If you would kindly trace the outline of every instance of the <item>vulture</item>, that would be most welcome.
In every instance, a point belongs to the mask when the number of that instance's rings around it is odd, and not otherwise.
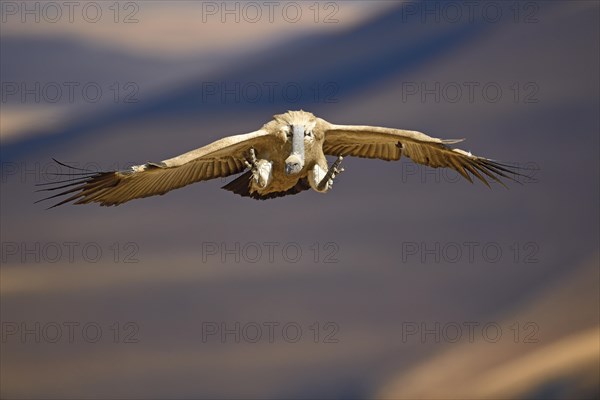
[[[469,152],[450,146],[465,139],[444,140],[416,131],[373,126],[333,124],[302,110],[279,114],[255,132],[225,137],[207,145],[161,162],[148,162],[125,170],[100,172],[75,168],[54,160],[61,165],[79,171],[68,174],[78,176],[67,180],[38,184],[45,186],[37,191],[61,191],[40,201],[69,196],[48,208],[71,202],[75,204],[97,203],[103,206],[116,206],[134,199],[163,194],[196,182],[241,174],[222,188],[239,195],[261,200],[296,194],[309,189],[324,193],[331,190],[335,177],[345,170],[341,166],[342,158],[350,156],[395,161],[404,156],[416,163],[435,168],[450,168],[472,183],[474,177],[490,187],[488,180],[497,182],[506,187],[502,179],[518,182],[516,167],[486,158],[475,156]],[[327,155],[338,158],[328,166]]]

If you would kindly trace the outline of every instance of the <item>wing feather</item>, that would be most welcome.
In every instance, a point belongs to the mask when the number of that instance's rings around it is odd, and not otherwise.
[[[517,167],[504,164],[486,158],[475,156],[468,152],[448,146],[460,142],[465,139],[453,139],[447,140],[431,137],[421,132],[373,126],[337,125],[321,120],[326,128],[323,150],[326,155],[341,156],[352,156],[368,158],[375,158],[389,161],[398,160],[404,155],[416,163],[435,168],[451,168],[472,183],[474,177],[489,187],[489,183],[486,177],[506,186],[500,178],[503,178],[517,182],[517,176],[524,176],[517,171]]]
[[[42,189],[38,191],[50,191],[61,190],[58,194],[52,195],[38,201],[48,200],[66,195],[70,196],[51,207],[71,202],[76,204],[99,203],[103,206],[119,205],[133,199],[165,194],[170,191],[197,182],[227,176],[242,172],[246,169],[244,161],[250,148],[254,147],[260,153],[261,148],[268,148],[270,144],[270,137],[268,132],[262,129],[248,134],[231,136],[216,141],[208,145],[173,158],[165,160],[159,163],[148,163],[133,167],[127,171],[88,172],[78,179],[53,182],[54,186]],[[76,169],[60,162],[59,164],[72,169]]]

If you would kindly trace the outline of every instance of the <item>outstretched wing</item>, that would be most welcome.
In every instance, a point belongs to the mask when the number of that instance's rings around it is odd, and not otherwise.
[[[80,179],[42,184],[52,186],[39,191],[53,191],[63,189],[60,193],[45,198],[39,201],[47,200],[69,194],[72,195],[49,208],[70,202],[75,204],[98,203],[103,206],[119,205],[133,199],[165,194],[166,192],[200,181],[223,177],[242,172],[246,167],[244,162],[251,147],[260,148],[267,148],[270,144],[270,137],[266,130],[259,130],[251,133],[227,137],[216,141],[208,145],[173,158],[165,160],[159,163],[148,163],[134,167],[125,171],[115,171],[91,173],[77,173]]]
[[[338,125],[332,124],[323,121],[328,128],[325,132],[323,150],[326,155],[343,156],[353,156],[367,158],[376,158],[389,161],[398,160],[404,155],[416,163],[436,168],[442,167],[454,169],[466,179],[472,182],[471,174],[490,187],[486,177],[506,186],[499,178],[504,178],[517,182],[516,177],[522,175],[517,172],[516,167],[501,163],[485,158],[475,156],[463,150],[450,147],[449,145],[460,142],[465,139],[445,140],[431,137],[418,131],[414,131],[370,126]]]

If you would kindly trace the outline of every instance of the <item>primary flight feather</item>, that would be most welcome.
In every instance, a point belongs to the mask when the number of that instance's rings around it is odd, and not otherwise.
[[[172,190],[196,182],[243,173],[223,188],[238,194],[258,199],[266,199],[294,194],[309,189],[324,193],[330,190],[336,176],[344,170],[340,166],[343,157],[350,156],[388,160],[399,160],[402,155],[417,163],[436,168],[441,167],[453,169],[472,183],[472,176],[489,186],[488,178],[504,185],[501,178],[516,181],[515,176],[519,175],[514,167],[475,155],[449,146],[463,140],[445,140],[431,137],[421,132],[373,126],[341,125],[332,124],[305,111],[289,111],[275,116],[259,130],[245,134],[226,137],[205,146],[158,163],[150,163],[134,166],[124,171],[96,172],[78,172],[79,179],[51,183],[52,187],[39,189],[43,191],[64,190],[41,201],[69,195],[52,207],[71,202],[75,204],[98,203],[103,206],[118,205],[134,199],[164,194]],[[329,167],[326,155],[337,156],[337,160]]]

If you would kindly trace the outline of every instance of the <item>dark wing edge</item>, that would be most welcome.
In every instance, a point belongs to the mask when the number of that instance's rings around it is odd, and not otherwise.
[[[116,206],[135,199],[165,194],[170,191],[199,181],[229,176],[243,171],[246,167],[240,159],[230,158],[218,163],[214,160],[200,161],[192,161],[181,166],[167,167],[162,164],[148,163],[123,171],[86,172],[55,160],[58,164],[76,172],[65,174],[48,174],[67,176],[67,179],[46,183],[36,184],[42,187],[35,192],[59,192],[43,198],[34,203],[37,203],[68,195],[70,196],[49,207],[49,209],[71,202],[76,205],[93,203],[97,203],[101,206]]]
[[[136,173],[134,170],[120,171],[102,171],[98,172],[74,167],[59,161],[53,158],[56,163],[73,171],[88,171],[86,172],[58,173],[48,173],[48,175],[55,176],[67,176],[68,178],[61,180],[37,184],[34,186],[44,186],[35,192],[52,192],[62,190],[56,194],[50,195],[34,202],[35,204],[71,194],[73,194],[45,209],[51,209],[70,202],[77,205],[97,202],[102,206],[116,206],[134,198],[121,201],[109,201],[101,200],[101,196],[106,193],[109,189],[117,187],[123,180]],[[157,164],[149,163],[143,165],[146,171],[156,168],[164,168]],[[142,197],[146,197],[157,194],[161,195],[167,192],[160,193],[153,193]]]
[[[530,170],[515,163],[502,162],[473,155],[466,151],[448,146],[462,141],[465,139],[451,139],[445,140],[431,137],[420,132],[380,127],[331,125],[327,132],[323,150],[326,155],[339,156],[352,156],[390,161],[399,160],[403,154],[415,163],[435,168],[449,168],[457,172],[464,178],[473,184],[473,176],[490,188],[489,181],[494,181],[506,188],[509,188],[502,179],[522,184],[520,177],[526,182],[532,180],[531,176],[526,172]]]
[[[258,200],[264,200],[282,197],[288,195],[294,195],[306,190],[311,189],[307,179],[304,178],[299,180],[296,185],[286,191],[274,192],[262,195],[256,192],[250,192],[250,181],[252,177],[252,171],[247,171],[221,188],[230,191],[243,197],[249,197]]]
[[[248,150],[256,145],[267,144],[269,132],[261,129],[250,133],[226,137],[197,149],[158,163],[150,163],[134,166],[124,171],[115,171],[97,172],[74,167],[53,159],[57,163],[72,172],[65,174],[48,174],[52,175],[65,175],[69,177],[65,180],[39,184],[35,186],[45,186],[37,191],[50,192],[63,189],[58,193],[44,198],[35,202],[44,201],[67,195],[71,196],[48,208],[53,208],[66,203],[81,204],[98,203],[102,206],[115,206],[134,199],[166,194],[170,191],[193,183],[236,174],[245,170]]]

